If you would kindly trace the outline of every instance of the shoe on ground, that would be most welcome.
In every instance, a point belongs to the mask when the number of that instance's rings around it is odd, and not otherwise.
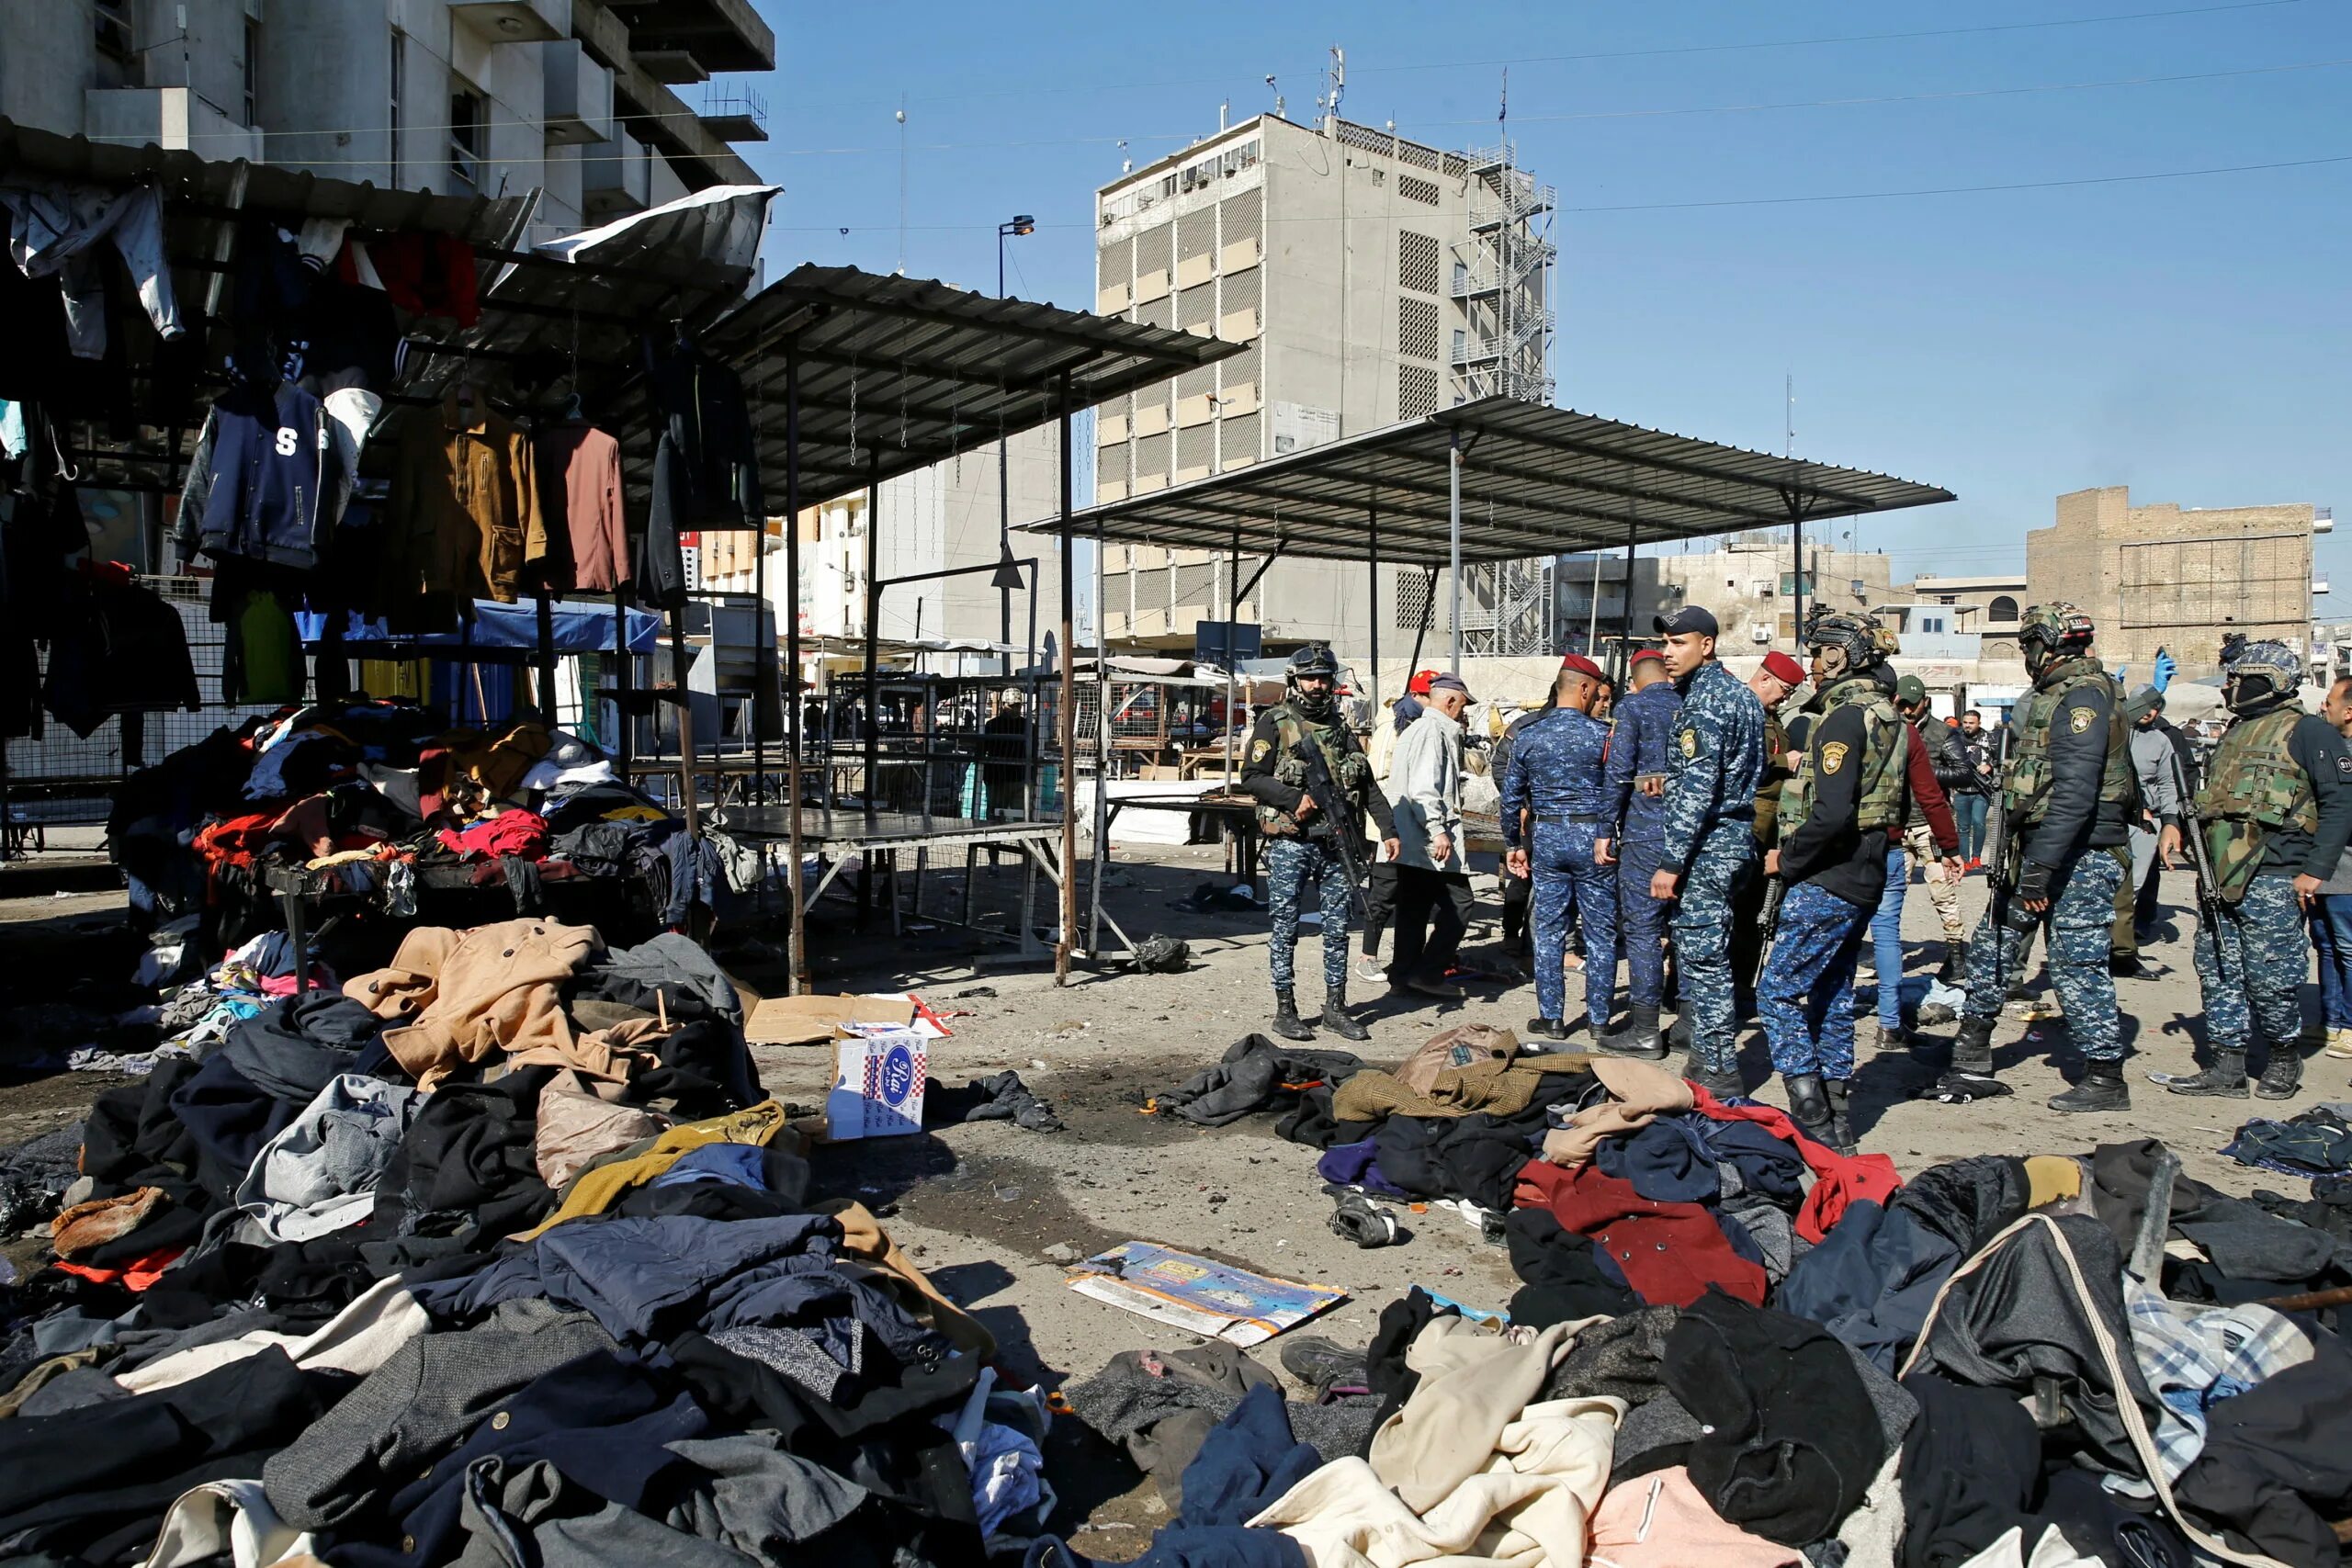
[[[1696,1063],[1687,1063],[1684,1076],[1686,1079],[1707,1090],[1720,1100],[1747,1094],[1745,1080],[1736,1066],[1721,1070],[1706,1068]]]
[[[1395,1213],[1376,1205],[1362,1194],[1350,1193],[1340,1197],[1329,1224],[1333,1233],[1366,1249],[1389,1246],[1397,1240],[1398,1229]]]
[[[1360,1043],[1369,1039],[1368,1031],[1348,1012],[1344,990],[1327,991],[1325,1007],[1317,1021],[1320,1027],[1329,1030],[1336,1038],[1352,1043]]]
[[[2081,1080],[2074,1088],[2052,1098],[2048,1102],[2051,1110],[2071,1113],[2109,1112],[2130,1110],[2130,1095],[2119,1062],[2090,1062]]]
[[[1284,1336],[1278,1357],[1284,1371],[1302,1384],[1315,1389],[1318,1400],[1329,1397],[1333,1390],[1368,1388],[1368,1360],[1364,1349],[1350,1349],[1327,1337]]]
[[[1447,979],[1414,976],[1406,978],[1402,983],[1404,988],[1414,993],[1447,1000],[1464,1000],[1467,994],[1464,987]]]
[[[1981,858],[1971,858],[1967,863],[1965,869],[1969,871],[1982,871],[1984,863]]]
[[[2254,1089],[2256,1096],[2267,1100],[2284,1100],[2293,1098],[2301,1087],[2302,1061],[2300,1050],[2293,1045],[2277,1044],[2270,1049],[2265,1069]]]
[[[2352,1058],[2352,1028],[2330,1028],[2326,1033],[2324,1054],[2331,1058],[2344,1059]]]
[[[2329,1032],[2323,1021],[2304,1025],[2299,1033],[2298,1043],[2306,1047],[2321,1046],[2326,1043]]]
[[[1369,985],[1385,985],[1388,980],[1386,966],[1375,957],[1365,956],[1358,959],[1353,966],[1352,975],[1357,981]]]
[[[2150,972],[2136,954],[2118,953],[2110,956],[2109,966],[2110,976],[2117,978],[2144,978]]]
[[[1521,1033],[1553,1041],[1566,1041],[1570,1032],[1568,1026],[1561,1020],[1538,1017],[1529,1019]]]
[[[2243,1051],[2218,1050],[2209,1066],[2195,1075],[2170,1075],[2163,1086],[2172,1094],[2192,1097],[2245,1099],[2249,1097],[2250,1087],[2245,1072],[2245,1055]]]
[[[1876,1028],[1873,1049],[1882,1053],[1907,1053],[1910,1048],[1910,1041],[1905,1031],[1899,1027],[1890,1027],[1881,1022]]]

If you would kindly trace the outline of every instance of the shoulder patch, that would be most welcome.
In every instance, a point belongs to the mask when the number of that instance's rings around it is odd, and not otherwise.
[[[2335,759],[2336,770],[2341,776],[2352,777],[2352,752],[2339,750]]]
[[[1697,748],[1697,738],[1695,730],[1685,727],[1678,732],[1678,740],[1681,753],[1686,760],[1695,758]]]
[[[1835,773],[1840,771],[1849,750],[1849,744],[1843,742],[1826,742],[1822,749],[1822,768],[1825,773]]]
[[[2087,730],[2097,716],[2094,710],[2088,707],[2078,706],[2070,710],[2068,722],[2070,733],[2080,734]]]
[[[1272,741],[1260,738],[1254,744],[1250,760],[1254,762],[1261,760],[1272,750]]]

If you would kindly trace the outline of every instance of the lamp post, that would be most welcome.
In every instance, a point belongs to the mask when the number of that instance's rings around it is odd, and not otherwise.
[[[1011,588],[1005,585],[1010,574],[1003,569],[1012,560],[1009,539],[1009,475],[1007,442],[1001,433],[999,443],[1000,494],[1000,557],[996,579],[1000,591],[1000,646],[1011,646]],[[1022,213],[998,225],[999,298],[1005,298],[1005,241],[1010,237],[1024,237],[1035,233],[1035,218]],[[1007,670],[1011,669],[1009,653],[1005,657]]]

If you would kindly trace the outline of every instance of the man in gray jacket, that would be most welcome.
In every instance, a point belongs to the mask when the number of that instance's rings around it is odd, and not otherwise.
[[[1391,986],[1457,1000],[1464,994],[1448,976],[1474,909],[1462,826],[1463,713],[1472,699],[1460,677],[1446,672],[1433,679],[1425,709],[1398,738],[1385,784],[1395,818],[1398,885],[1394,957],[1388,972]]]
[[[2132,866],[2129,881],[2118,893],[2112,933],[2111,973],[2118,977],[2144,977],[2149,972],[2139,957],[2140,946],[2154,940],[2156,919],[2161,911],[2158,892],[2161,870],[2157,854],[2158,836],[2163,827],[2181,827],[2184,807],[2184,782],[2176,748],[2156,723],[2163,708],[2163,697],[2151,687],[2143,687],[2126,705],[2125,716],[2132,728],[2128,746],[2144,815],[2130,826]]]

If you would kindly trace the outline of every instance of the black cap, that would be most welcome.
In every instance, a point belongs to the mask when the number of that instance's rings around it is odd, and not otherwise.
[[[1654,617],[1654,628],[1657,634],[1666,636],[1687,635],[1719,636],[1718,623],[1711,612],[1698,605],[1685,605],[1670,616],[1661,615]]]

